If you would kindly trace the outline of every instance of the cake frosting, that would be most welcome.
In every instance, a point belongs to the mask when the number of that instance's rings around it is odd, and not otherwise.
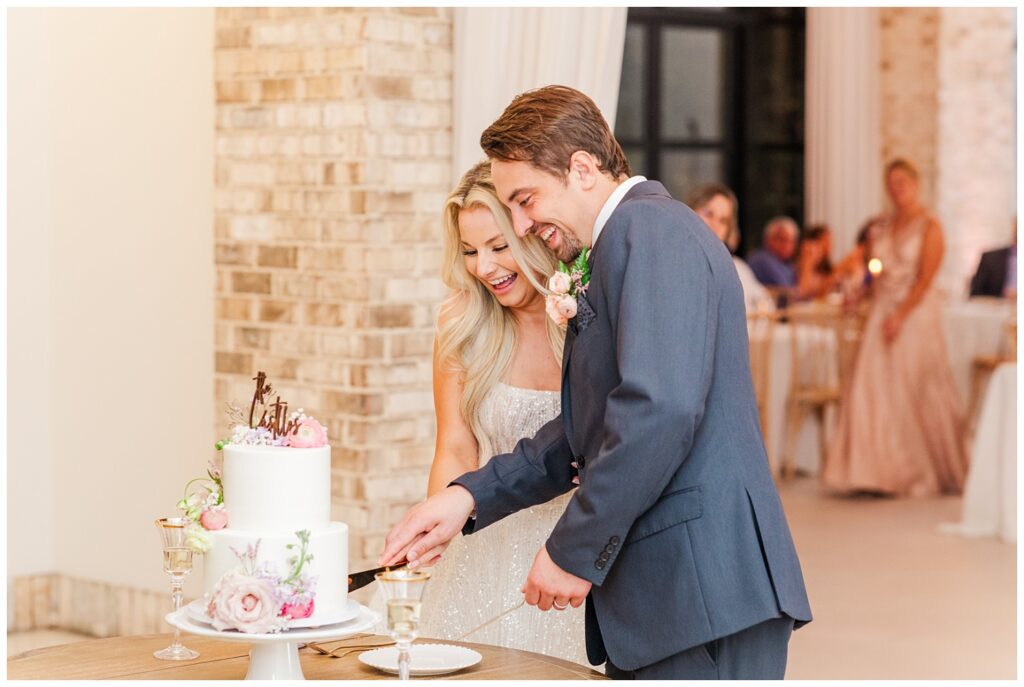
[[[259,560],[282,572],[289,568],[288,560],[295,555],[296,531],[309,531],[310,573],[317,576],[314,612],[310,619],[336,616],[344,610],[347,600],[348,554],[348,525],[330,520],[330,447],[301,448],[235,445],[224,446],[223,484],[224,502],[229,514],[227,527],[209,532],[210,547],[204,555],[204,593],[211,594],[222,576],[240,564],[236,554],[259,542]]]

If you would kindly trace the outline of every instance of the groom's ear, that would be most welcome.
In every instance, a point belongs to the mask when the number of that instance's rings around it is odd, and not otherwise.
[[[570,181],[578,186],[585,191],[589,191],[596,185],[599,176],[602,172],[596,159],[593,155],[586,151],[578,150],[570,157],[569,166],[569,173]]]

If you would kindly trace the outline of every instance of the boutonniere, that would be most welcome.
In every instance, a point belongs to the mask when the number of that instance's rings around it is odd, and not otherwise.
[[[590,270],[588,262],[589,249],[584,248],[576,259],[569,265],[559,262],[557,271],[550,276],[548,283],[548,288],[551,292],[546,298],[546,312],[558,325],[565,326],[577,313],[577,297],[586,293],[590,277]]]

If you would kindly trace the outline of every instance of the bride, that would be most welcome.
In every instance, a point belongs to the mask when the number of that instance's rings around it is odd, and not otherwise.
[[[491,180],[489,161],[471,167],[447,199],[444,211],[444,261],[441,278],[454,292],[441,307],[435,341],[433,382],[437,428],[436,451],[428,482],[429,496],[443,489],[455,478],[478,467],[492,456],[511,451],[520,438],[529,437],[560,412],[561,353],[565,334],[546,314],[543,284],[556,267],[555,258],[534,237],[516,238],[508,212],[498,199]],[[435,567],[424,600],[420,634],[425,637],[476,642],[537,652],[589,665],[584,651],[584,608],[545,612],[527,605],[464,636],[524,600],[521,590],[537,550],[544,544],[572,493],[513,515],[470,537],[455,537]],[[421,558],[427,565],[436,550]]]

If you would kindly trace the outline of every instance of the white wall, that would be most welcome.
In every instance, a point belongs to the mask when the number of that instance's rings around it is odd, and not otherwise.
[[[170,514],[186,479],[198,475],[213,452],[210,428],[213,391],[213,139],[214,133],[213,8],[189,9],[12,9],[8,11],[9,374],[8,515],[8,576],[54,571],[77,577],[165,590],[154,518]]]

